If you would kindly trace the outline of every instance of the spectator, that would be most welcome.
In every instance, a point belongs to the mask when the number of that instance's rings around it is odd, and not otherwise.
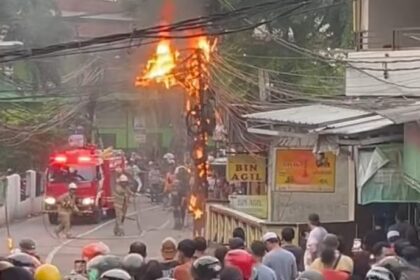
[[[388,230],[388,233],[392,231],[396,231],[399,232],[400,237],[409,241],[411,245],[416,246],[418,246],[419,242],[417,231],[408,221],[408,215],[406,209],[400,208],[397,212],[395,218],[396,222],[395,224],[390,226]]]
[[[36,244],[34,240],[30,239],[22,239],[19,243],[19,248],[21,252],[28,254],[35,257],[39,260],[40,260],[40,258],[36,252]]]
[[[328,247],[321,251],[320,263],[321,262],[322,263],[322,267],[321,272],[323,275],[325,280],[346,280],[350,278],[350,274],[348,272],[344,272],[337,269],[338,265],[340,259],[336,259],[336,251],[334,248]]]
[[[307,271],[302,272],[298,278],[296,279],[299,280],[325,280],[322,274],[316,271],[311,270],[307,270]]]
[[[400,233],[398,231],[394,230],[389,230],[391,231],[388,231],[387,235],[387,239],[390,244],[393,244],[397,242],[397,241],[401,239]]]
[[[223,268],[220,274],[220,280],[243,280],[243,276],[241,272],[238,268],[232,266],[228,266]]]
[[[406,261],[411,265],[413,266],[420,267],[419,257],[420,257],[419,251],[418,248],[411,245],[404,248],[403,247],[402,254],[402,258]]]
[[[145,275],[140,278],[142,280],[156,280],[163,277],[163,274],[159,262],[155,260],[152,260],[148,262],[145,268],[144,274]],[[176,278],[177,280],[179,279],[177,278]]]
[[[370,231],[366,234],[364,238],[363,243],[365,247],[364,249],[372,253],[373,246],[379,242],[386,242],[387,238],[385,230],[382,228],[381,224],[383,223],[380,218],[380,217],[375,216],[374,219],[374,229]]]
[[[147,256],[147,247],[143,242],[137,241],[135,242],[133,242],[130,246],[129,253],[135,253],[141,255],[145,260]]]
[[[331,265],[328,262],[330,256],[329,254],[332,249],[335,252],[334,257],[333,269],[339,271],[347,272],[349,274],[353,274],[353,260],[349,257],[343,254],[338,251],[339,243],[337,236],[333,234],[327,234],[324,239],[322,245],[323,251],[328,250],[326,254],[327,259],[324,264],[321,258],[317,258],[311,265],[310,268],[317,271],[322,272],[326,268],[325,265],[326,263],[328,269],[332,269],[327,265]]]
[[[297,246],[292,243],[294,238],[295,238],[295,232],[293,228],[287,227],[283,229],[281,233],[283,244],[282,243],[282,248],[292,253],[295,257],[298,271],[304,271],[303,258],[304,253],[303,249],[298,246]]]
[[[372,248],[372,253],[374,257],[374,262],[377,263],[381,261],[383,259],[388,256],[392,256],[393,254],[392,248],[391,247],[389,243],[385,242],[377,242]]]
[[[233,232],[232,237],[235,238],[241,238],[245,244],[246,239],[245,232],[241,227],[238,227],[233,230]]]
[[[173,277],[177,280],[191,280],[193,279],[190,271],[191,269],[194,254],[196,249],[195,247],[195,243],[193,240],[189,239],[183,239],[178,245],[178,260],[180,264],[174,269]]]
[[[138,254],[134,253],[130,254],[129,254],[123,258],[122,263],[122,268],[133,277],[143,274],[144,270],[144,260],[142,256]]]
[[[198,259],[199,258],[206,255],[207,245],[207,241],[202,237],[197,237],[194,239],[196,250],[194,255],[194,259]]]
[[[295,258],[293,254],[286,250],[282,249],[280,245],[280,241],[276,233],[272,232],[267,232],[263,237],[263,241],[268,252],[263,259],[263,264],[274,270],[277,280],[291,280],[296,279],[297,275],[297,267]]]
[[[240,249],[245,249],[244,239],[238,237],[234,237],[229,240],[229,247],[231,250]]]
[[[273,270],[262,263],[263,257],[265,256],[266,250],[265,245],[263,242],[259,241],[254,241],[251,245],[251,249],[252,253],[255,263],[253,270],[252,277],[253,280],[277,280],[276,274],[275,274]]]
[[[35,279],[26,269],[19,267],[10,267],[0,271],[0,280],[34,280],[32,279],[39,280],[48,280],[50,279],[44,278],[39,278],[35,277]],[[57,280],[59,279],[55,279],[51,278],[51,280]]]
[[[175,239],[171,238],[167,238],[163,240],[161,249],[161,253],[163,260],[160,264],[161,264],[162,274],[163,272],[163,277],[172,277],[173,273],[175,267],[179,264],[177,260],[175,260],[176,255],[177,247]]]
[[[319,256],[320,252],[320,245],[327,234],[327,231],[321,225],[320,218],[318,214],[314,213],[309,215],[308,220],[308,225],[310,229],[310,232],[307,239],[306,249],[305,253],[304,260],[305,267],[307,267]]]
[[[248,280],[251,279],[252,273],[252,268],[254,264],[254,260],[251,254],[248,252],[244,250],[240,249],[235,249],[237,250],[230,250],[227,254],[225,258],[225,266],[233,266],[237,268],[241,271],[244,280]]]
[[[224,265],[224,263],[225,257],[229,249],[224,246],[219,246],[215,249],[214,254],[214,256],[219,260],[222,266]]]

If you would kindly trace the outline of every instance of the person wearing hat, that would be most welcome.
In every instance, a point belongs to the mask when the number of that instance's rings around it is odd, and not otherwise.
[[[29,239],[22,239],[19,243],[19,248],[21,252],[28,254],[40,260],[40,256],[36,253],[36,244],[34,240],[27,238]]]
[[[286,280],[294,280],[298,276],[296,261],[294,255],[280,246],[280,240],[277,234],[273,232],[268,232],[264,234],[262,240],[264,243],[268,252],[263,258],[262,263],[274,271],[277,279]]]
[[[166,238],[162,241],[161,250],[162,259],[163,259],[160,263],[163,275],[163,277],[172,277],[174,269],[180,263],[174,258],[176,258],[177,250],[177,243],[175,239],[170,237],[167,238]]]
[[[76,197],[75,193],[77,188],[76,184],[72,182],[68,186],[68,192],[59,197],[57,201],[59,224],[55,230],[55,234],[60,238],[60,234],[64,234],[66,238],[72,237],[69,233],[71,226],[71,215],[75,212],[79,211],[76,204]]]
[[[115,216],[114,236],[122,236],[125,234],[123,229],[123,225],[128,206],[130,194],[128,177],[124,174],[121,174],[118,179],[115,189],[113,191],[113,201],[115,212]]]

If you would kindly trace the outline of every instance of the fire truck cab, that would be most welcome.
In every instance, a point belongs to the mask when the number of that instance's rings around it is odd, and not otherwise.
[[[107,151],[108,155],[104,157],[104,152],[93,147],[82,148],[72,148],[51,155],[46,173],[46,180],[44,204],[44,210],[48,215],[50,223],[54,224],[58,223],[57,207],[56,203],[58,198],[67,192],[69,183],[76,183],[77,187],[76,192],[76,203],[79,210],[78,215],[90,217],[94,223],[99,223],[104,216],[115,214],[112,201],[112,191],[116,182],[115,177],[116,169],[120,167],[123,171],[125,161],[123,152],[119,151]]]

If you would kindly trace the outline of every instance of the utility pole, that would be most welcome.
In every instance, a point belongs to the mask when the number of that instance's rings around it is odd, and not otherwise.
[[[269,77],[268,72],[263,69],[259,68],[258,71],[258,77],[259,93],[259,97],[261,101],[270,101],[270,90],[268,89],[269,85]]]

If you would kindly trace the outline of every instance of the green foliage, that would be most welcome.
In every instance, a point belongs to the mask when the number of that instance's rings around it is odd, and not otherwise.
[[[23,42],[25,48],[38,48],[64,41],[69,39],[71,33],[69,28],[60,17],[60,13],[55,4],[54,0],[2,0],[0,3],[0,25],[2,29],[7,31],[5,40],[15,40]],[[27,70],[31,75],[31,82],[36,91],[40,89],[47,90],[52,87],[61,85],[60,72],[60,60],[55,58],[39,60],[32,60],[27,62]]]
[[[344,69],[340,65],[324,63],[301,51],[297,51],[287,47],[282,41],[288,42],[317,54],[325,53],[329,50],[344,48],[350,48],[352,36],[351,31],[351,1],[331,0],[317,0],[290,16],[278,17],[278,10],[268,11],[261,15],[247,19],[253,23],[275,18],[272,22],[264,27],[264,31],[257,36],[254,30],[227,36],[223,39],[219,49],[222,57],[236,54],[236,60],[262,68],[269,69],[282,73],[289,73],[293,75],[279,74],[272,74],[270,77],[285,84],[282,86],[304,93],[318,95],[342,94]],[[219,6],[212,5],[212,12],[228,11],[233,9],[271,1],[272,0],[219,0]],[[251,71],[247,67],[239,69],[257,77],[257,70]],[[237,79],[233,79],[232,85],[237,85],[244,82]],[[279,4],[284,3],[291,1],[279,0]],[[256,92],[255,87],[250,90]],[[288,9],[285,3],[285,10]]]

